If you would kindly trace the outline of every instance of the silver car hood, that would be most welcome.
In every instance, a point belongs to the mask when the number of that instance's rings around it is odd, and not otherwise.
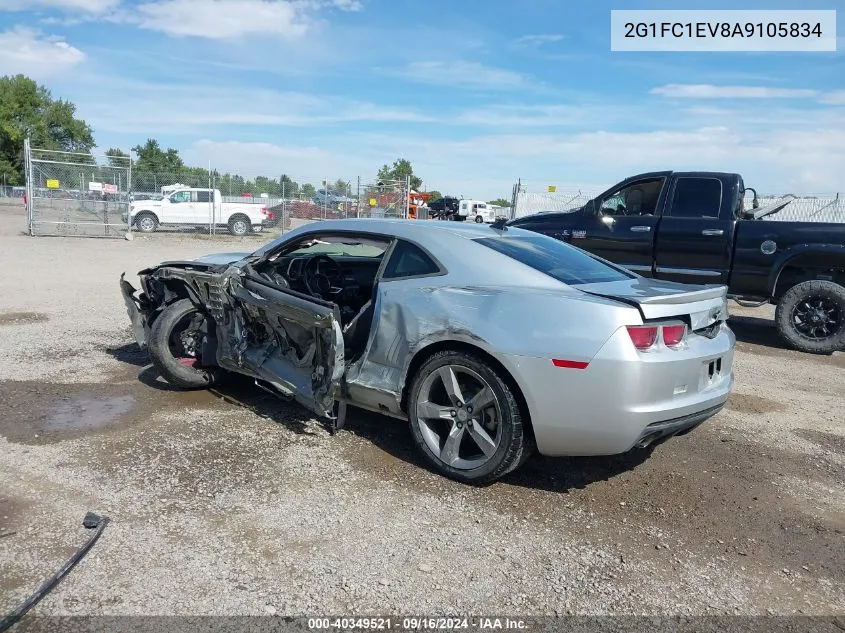
[[[642,277],[637,278],[578,286],[580,290],[589,294],[617,300],[638,307],[644,319],[658,319],[676,317],[687,317],[693,330],[709,326],[715,322],[727,319],[727,287],[722,285],[691,285]]]
[[[194,261],[212,264],[225,264],[238,261],[246,257],[252,253],[249,252],[225,252],[219,253],[209,254],[195,259]]]

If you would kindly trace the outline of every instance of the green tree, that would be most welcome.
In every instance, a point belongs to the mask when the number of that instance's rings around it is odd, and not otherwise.
[[[510,207],[511,206],[511,202],[502,198],[501,198],[493,200],[489,201],[488,200],[488,204],[496,206],[506,207]]]
[[[428,192],[431,196],[430,200],[436,200],[442,198],[443,196],[441,192],[436,190],[433,190]]]
[[[330,190],[336,194],[344,196],[348,196],[349,192],[350,183],[343,179],[338,179],[330,186]]]
[[[299,190],[299,185],[288,176],[284,174],[280,178],[280,195],[282,195],[286,198],[294,198],[298,196]]]
[[[311,183],[306,183],[301,186],[300,192],[303,196],[307,198],[313,198],[316,194],[316,189]]]
[[[129,155],[118,148],[109,148],[105,153],[109,165],[115,167],[124,167],[128,166]]]
[[[137,170],[156,173],[171,174],[177,174],[185,167],[177,149],[169,148],[163,151],[156,139],[148,139],[144,145],[137,145],[132,149],[138,157],[136,165]]]
[[[422,179],[414,174],[412,164],[406,159],[400,158],[393,162],[392,166],[385,164],[379,169],[377,177],[381,181],[389,180],[404,181],[406,177],[410,177],[410,185],[412,189],[419,190],[422,186]]]
[[[88,153],[95,144],[91,127],[84,120],[75,118],[76,108],[73,103],[60,99],[54,99],[49,91],[24,75],[0,77],[0,181],[4,177],[7,184],[18,185],[24,183],[24,140],[29,136],[33,147],[71,152]]]

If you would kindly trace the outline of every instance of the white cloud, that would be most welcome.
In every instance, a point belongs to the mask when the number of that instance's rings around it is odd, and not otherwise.
[[[823,103],[831,105],[845,105],[845,90],[839,90],[824,94],[820,100]]]
[[[811,98],[819,94],[817,90],[749,86],[723,86],[707,84],[670,84],[653,88],[650,93],[673,98],[718,99],[770,99],[793,98]]]
[[[136,14],[127,16],[130,21],[136,21],[140,27],[179,36],[193,36],[214,39],[232,39],[254,34],[269,34],[293,38],[302,36],[312,22],[303,4],[286,0],[159,0],[138,5]]]
[[[81,12],[89,14],[101,14],[116,7],[121,0],[0,0],[0,11],[34,11],[44,9],[75,13]]]
[[[363,3],[358,0],[330,0],[330,4],[334,7],[344,11],[348,11],[355,12],[363,10]]]
[[[524,46],[539,46],[543,44],[561,41],[565,37],[561,34],[536,34],[532,35],[525,35],[514,40],[514,44]]]
[[[492,105],[468,109],[443,121],[451,124],[494,127],[499,128],[529,128],[533,127],[554,128],[582,128],[600,125],[607,125],[622,119],[637,118],[646,115],[637,107],[596,103],[583,103],[577,104],[547,104],[515,105]]]
[[[325,178],[332,180],[342,178],[356,180],[358,175],[366,176],[367,172],[375,172],[380,164],[376,155],[349,148],[344,150],[313,145],[284,145],[262,142],[218,141],[204,139],[194,143],[180,153],[188,164],[206,164],[210,161],[214,168],[221,172],[236,173],[250,177],[261,175],[287,173],[296,180],[316,183]]]
[[[449,86],[460,88],[480,88],[503,89],[524,87],[532,83],[529,77],[516,72],[487,66],[476,62],[462,61],[447,62],[443,61],[410,62],[403,70],[388,71],[388,74],[400,76],[407,80],[425,84]]]
[[[82,51],[72,46],[61,38],[45,37],[33,30],[23,27],[18,27],[13,30],[0,33],[0,75],[21,73],[36,79],[41,79],[61,74],[84,60],[86,56]]]
[[[95,129],[113,133],[133,133],[143,129],[143,134],[169,134],[191,135],[204,134],[203,128],[229,126],[243,128],[258,126],[270,129],[280,127],[313,127],[366,122],[393,123],[419,123],[435,120],[418,111],[331,96],[322,96],[299,92],[250,88],[246,99],[240,90],[221,90],[218,85],[160,84],[128,81],[114,78],[104,81],[101,76],[76,77],[77,103]]]
[[[292,39],[299,38],[319,23],[315,17],[321,10],[334,9],[345,11],[359,11],[364,8],[360,0],[156,0],[139,4],[134,11],[121,15],[113,14],[113,20],[135,23],[142,28],[163,32],[175,36],[189,36],[213,39],[235,39],[251,35],[273,35]]]
[[[264,142],[260,143],[204,141],[192,145],[184,154],[198,164],[211,163],[219,169],[256,174],[289,173],[296,179],[317,181],[323,178],[373,178],[376,167],[399,156],[407,156],[428,188],[478,198],[507,197],[518,177],[529,190],[543,191],[548,184],[596,190],[640,172],[665,169],[695,169],[737,171],[743,174],[747,183],[762,192],[835,192],[844,189],[841,173],[845,173],[845,127],[832,120],[829,127],[750,130],[738,125],[723,125],[684,130],[654,130],[642,132],[593,131],[570,134],[497,134],[450,140],[419,135],[347,134],[337,138],[314,139],[305,144]]]

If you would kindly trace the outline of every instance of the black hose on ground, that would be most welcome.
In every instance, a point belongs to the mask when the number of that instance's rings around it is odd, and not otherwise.
[[[83,526],[87,529],[96,529],[89,538],[65,564],[52,576],[43,583],[36,592],[29,597],[14,611],[0,621],[0,633],[4,633],[16,623],[57,585],[62,579],[87,553],[103,532],[110,519],[106,516],[101,516],[88,511],[83,520]]]

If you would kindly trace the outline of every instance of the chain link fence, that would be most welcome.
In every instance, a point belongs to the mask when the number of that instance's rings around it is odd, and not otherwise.
[[[132,230],[144,232],[202,232],[260,236],[266,239],[268,233],[277,234],[311,222],[350,217],[362,217],[366,202],[361,202],[368,191],[358,178],[299,177],[283,175],[276,179],[261,177],[249,179],[211,169],[185,169],[173,171],[143,171],[136,168],[130,211]]]
[[[790,194],[780,196],[772,195],[766,195],[758,197],[760,208],[774,204],[791,200],[788,205],[778,212],[761,219],[768,221],[793,221],[839,223],[845,223],[845,200],[837,193],[830,195],[814,195],[794,196]],[[747,196],[744,202],[746,209],[752,210],[753,197]]]
[[[371,218],[407,218],[409,213],[409,196],[410,192],[407,181],[386,181],[370,182],[361,184],[356,207],[356,217]]]
[[[30,235],[65,235],[95,237],[123,237],[128,229],[126,214],[129,204],[131,184],[131,162],[126,158],[82,154],[32,148],[27,143],[25,149],[26,186],[21,196],[25,199]]]
[[[521,181],[514,186],[514,197],[510,212],[510,218],[517,218],[538,213],[571,211],[584,205],[591,199],[600,194],[604,190],[593,187],[563,187],[549,186],[541,187],[537,185],[533,186]]]

